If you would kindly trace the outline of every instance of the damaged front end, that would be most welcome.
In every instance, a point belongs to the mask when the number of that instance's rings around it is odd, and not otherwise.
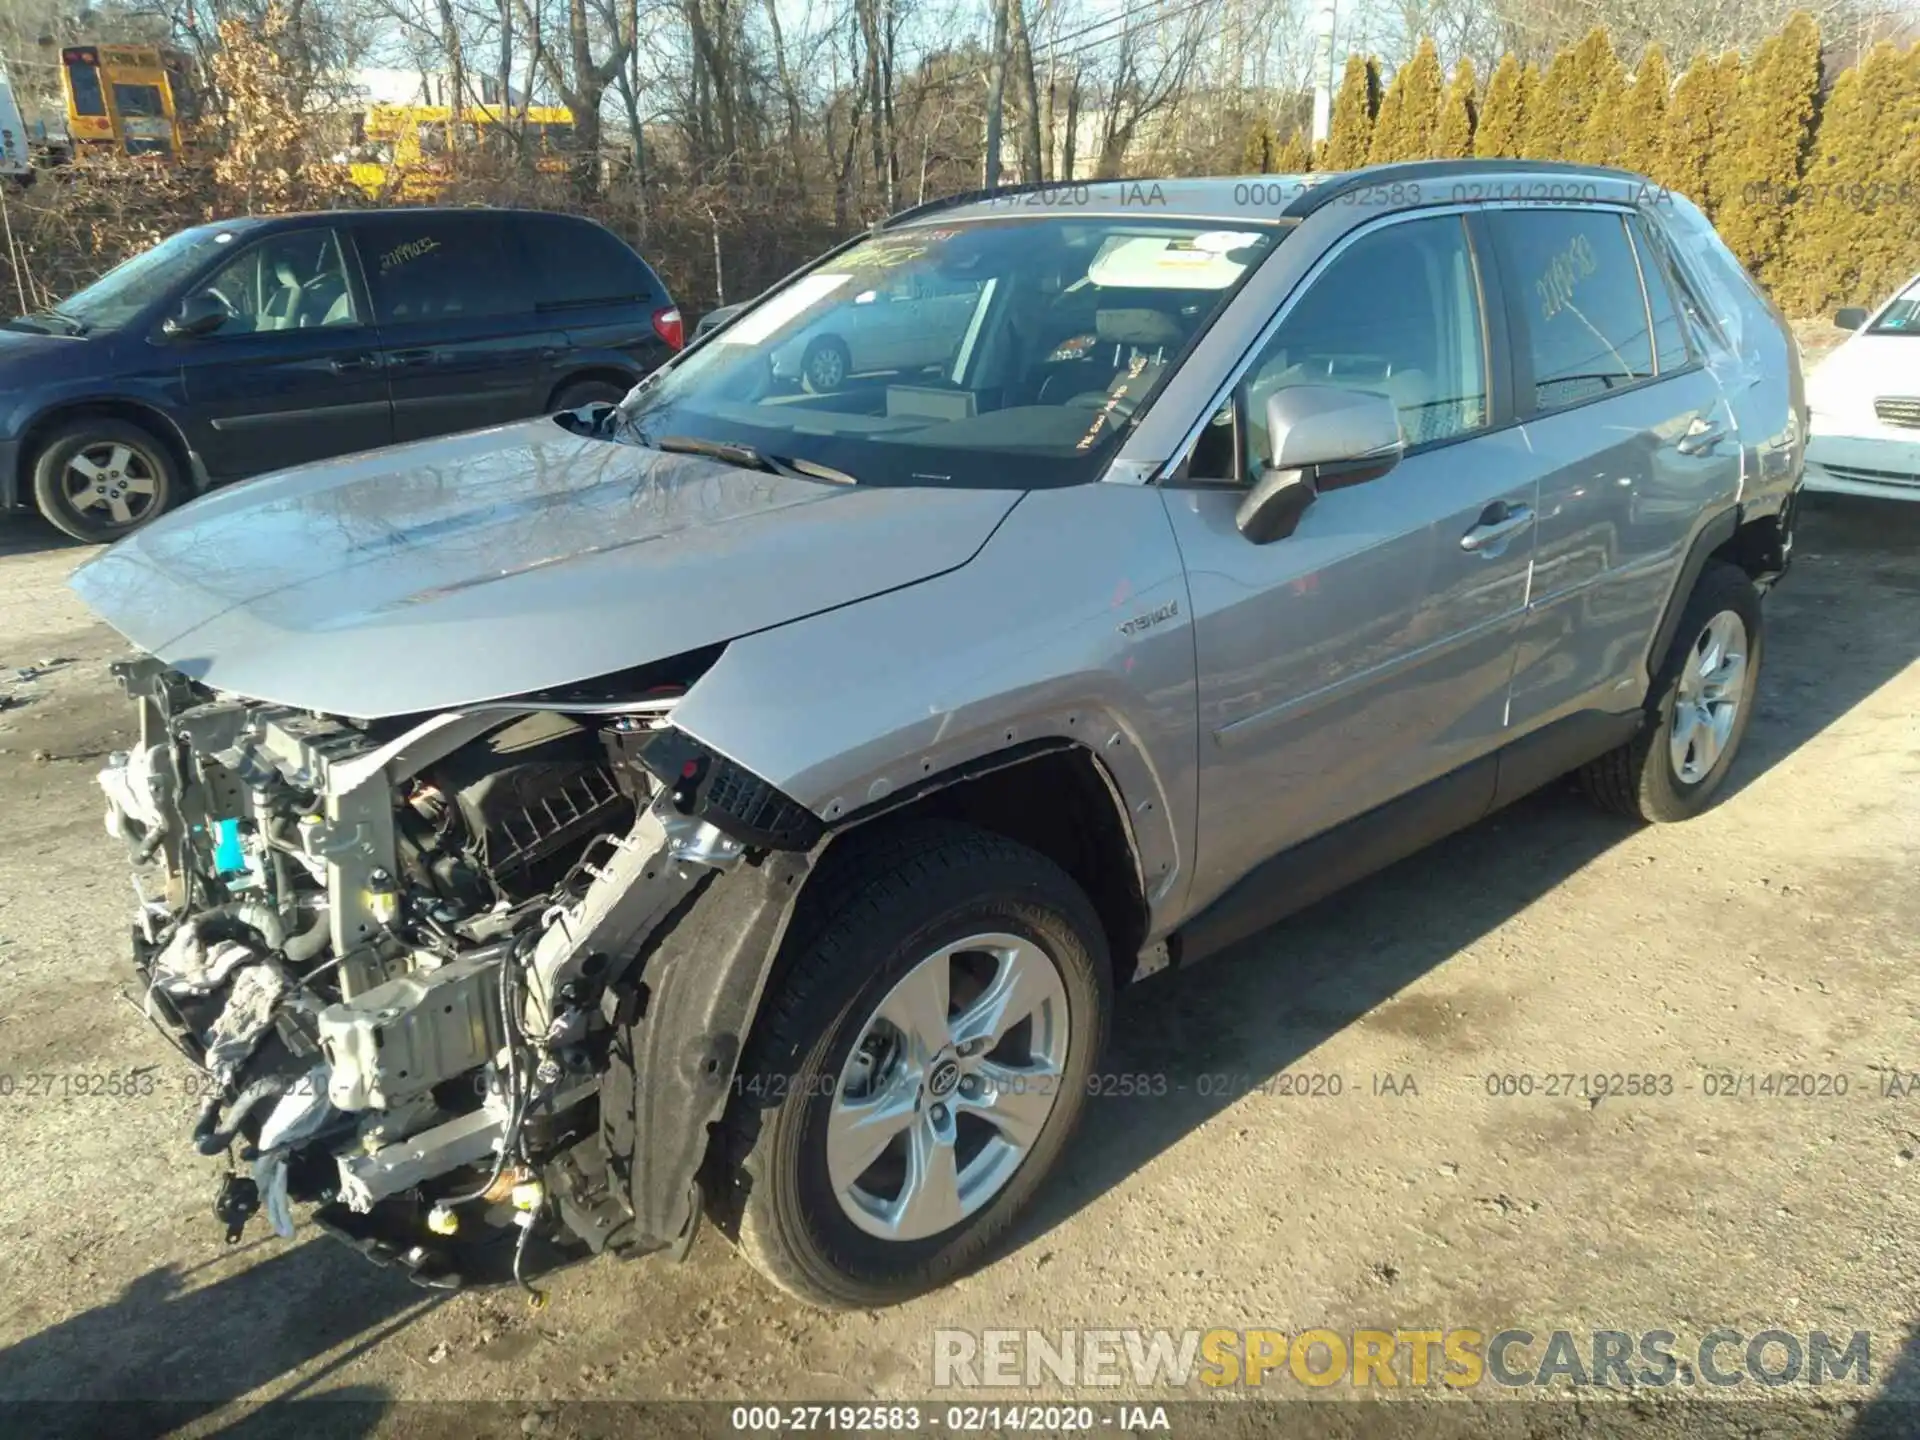
[[[427,1284],[457,1284],[468,1222],[519,1225],[515,1270],[528,1233],[547,1226],[601,1249],[653,1250],[685,1243],[700,1211],[699,1170],[786,917],[822,834],[816,816],[671,724],[674,701],[696,675],[659,672],[611,697],[493,702],[420,720],[359,722],[218,694],[145,657],[113,667],[140,714],[140,742],[102,771],[109,829],[130,844],[141,908],[133,942],[146,1011],[205,1074],[205,1099],[191,1136],[200,1154],[239,1156],[216,1205],[231,1241],[259,1207],[282,1236],[292,1232],[294,1203],[316,1204],[315,1221]]]

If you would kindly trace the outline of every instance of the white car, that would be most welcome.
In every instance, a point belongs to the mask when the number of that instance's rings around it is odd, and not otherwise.
[[[1859,307],[1842,308],[1835,316],[1836,325],[1855,332],[1813,370],[1806,385],[1811,421],[1804,485],[1809,490],[1920,500],[1920,276],[1915,277],[1873,313]]]
[[[959,282],[917,273],[862,292],[826,319],[808,327],[772,353],[775,376],[798,379],[816,395],[839,391],[855,375],[885,372],[908,374],[946,364],[956,356],[979,300],[980,282]]]

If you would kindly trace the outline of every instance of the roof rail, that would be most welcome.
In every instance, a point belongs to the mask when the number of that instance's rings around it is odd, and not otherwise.
[[[908,221],[961,205],[1053,190],[1079,190],[1095,183],[1106,183],[1150,185],[1167,181],[1169,177],[1130,177],[1117,177],[1111,182],[1097,182],[1086,180],[1057,180],[1019,183],[963,191],[923,202],[891,214],[875,224],[873,230],[886,230]]]
[[[1307,186],[1282,210],[1282,215],[1302,219],[1344,195],[1377,186],[1527,172],[1600,178],[1650,186],[1655,183],[1633,172],[1610,167],[1543,160],[1474,158],[1468,159],[1401,162],[1360,168],[1328,182]]]

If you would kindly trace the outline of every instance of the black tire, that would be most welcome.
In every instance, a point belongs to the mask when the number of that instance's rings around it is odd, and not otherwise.
[[[549,413],[558,413],[578,409],[595,403],[618,404],[631,389],[605,380],[585,380],[564,385],[556,393]]]
[[[171,451],[155,434],[133,423],[109,417],[88,417],[66,422],[44,437],[31,462],[36,504],[47,520],[64,533],[83,542],[106,543],[130,533],[168,509],[183,494],[183,480]],[[74,491],[88,479],[78,468],[89,464],[99,475],[100,495],[85,504],[85,492],[77,499]],[[114,505],[128,517],[122,521]]]
[[[851,374],[851,355],[846,343],[835,336],[821,336],[810,342],[803,353],[801,364],[802,385],[811,393],[833,393],[843,388]]]
[[[870,842],[851,836],[837,865],[831,849],[796,915],[781,971],[756,1023],[726,1124],[724,1164],[715,1210],[752,1265],[778,1286],[810,1304],[831,1308],[883,1306],[934,1290],[985,1262],[1050,1171],[1076,1125],[1105,1040],[1111,1001],[1111,964],[1099,917],[1081,889],[1050,859],[988,832],[942,821],[903,826]],[[988,1201],[951,1227],[918,1240],[889,1240],[868,1233],[850,1220],[828,1177],[825,1135],[839,1080],[870,1019],[896,982],[941,946],[988,931],[1034,940],[1052,958],[1066,997],[1067,1048],[1051,1109],[1017,1167]]]
[[[1587,795],[1602,808],[1655,824],[1691,819],[1709,807],[1724,784],[1752,715],[1764,649],[1763,614],[1760,595],[1746,573],[1730,563],[1710,560],[1696,584],[1654,681],[1647,707],[1647,720],[1633,740],[1582,767],[1576,774]],[[1678,774],[1670,752],[1681,680],[1711,621],[1725,611],[1738,616],[1746,631],[1746,664],[1732,725],[1722,750],[1706,772],[1690,782]]]

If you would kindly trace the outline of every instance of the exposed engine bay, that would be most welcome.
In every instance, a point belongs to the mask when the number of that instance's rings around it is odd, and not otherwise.
[[[779,905],[822,828],[806,809],[672,726],[671,711],[688,678],[660,675],[613,699],[504,701],[426,718],[361,722],[218,695],[148,658],[114,667],[140,714],[140,744],[102,770],[109,830],[127,841],[136,863],[138,1002],[206,1079],[191,1142],[202,1155],[235,1158],[214,1205],[231,1242],[258,1209],[282,1236],[293,1233],[295,1203],[315,1204],[315,1221],[427,1285],[459,1284],[452,1237],[493,1225],[518,1225],[514,1274],[531,1232],[568,1233],[595,1249],[684,1244],[699,1206],[689,1188],[765,967],[756,959],[721,996],[648,1006],[677,961],[667,936],[712,948],[686,920],[694,896],[738,869],[737,900],[715,903],[742,946],[770,945]],[[672,1055],[673,1074],[640,1074],[656,1055]],[[674,1132],[654,1156],[647,1122]]]

